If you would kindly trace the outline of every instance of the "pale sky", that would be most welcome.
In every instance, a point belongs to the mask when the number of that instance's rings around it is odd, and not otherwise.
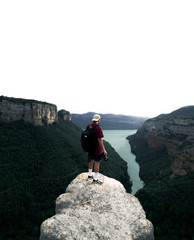
[[[194,104],[194,92],[193,88],[194,78],[194,0],[154,0],[112,1],[100,0],[96,1],[90,0],[67,1],[17,0],[0,0],[0,94],[5,96],[38,100],[56,104],[58,109],[64,109],[73,113],[85,113],[91,111],[99,113],[109,113],[148,117],[154,117],[162,113],[168,113],[181,107]]]

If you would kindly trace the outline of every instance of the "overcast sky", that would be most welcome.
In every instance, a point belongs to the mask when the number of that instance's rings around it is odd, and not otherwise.
[[[0,0],[0,94],[5,96],[32,99],[49,102],[57,105],[58,110],[64,109],[74,113],[84,113],[90,111],[101,113],[110,113],[150,117],[154,117],[162,113],[168,113],[181,107],[194,104],[194,92],[193,88],[194,78],[194,1],[165,0],[159,1],[140,0],[129,1],[115,0],[108,1],[78,0],[61,1],[23,0]]]

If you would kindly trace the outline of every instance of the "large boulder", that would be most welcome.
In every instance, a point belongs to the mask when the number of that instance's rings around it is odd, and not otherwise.
[[[124,239],[131,240],[154,240],[153,231],[153,226],[151,222],[146,219],[145,213],[138,199],[132,195],[128,193],[120,182],[112,178],[108,178],[100,173],[100,178],[103,182],[103,185],[94,184],[92,180],[88,180],[88,173],[82,173],[75,178],[66,189],[66,193],[59,196],[56,201],[56,215],[43,222],[41,226],[41,233],[40,240],[58,240],[67,239],[94,240],[98,239],[109,240],[120,240]]]

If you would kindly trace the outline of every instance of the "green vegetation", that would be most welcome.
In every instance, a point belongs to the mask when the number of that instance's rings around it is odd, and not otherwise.
[[[7,97],[2,95],[1,97],[0,95],[0,102],[2,102],[4,100],[10,101],[11,102],[20,104],[33,103],[40,103],[44,104],[55,105],[50,103],[49,103],[36,100],[31,99],[15,98],[11,97]]]
[[[149,148],[149,147],[145,139],[140,138],[136,138],[135,135],[127,137],[129,139],[132,149],[133,152],[136,156],[136,160],[140,165],[140,178],[142,178],[145,183],[149,183],[149,182],[158,180],[158,181],[162,179],[170,176],[171,172],[170,166],[171,164],[165,145],[159,148]]]
[[[155,118],[156,119],[192,119],[193,121],[194,117],[194,106],[190,105],[192,106],[189,106],[183,107],[174,111],[169,114],[162,114]]]
[[[53,125],[45,127],[37,127],[22,121],[18,121],[11,123],[0,123],[0,217],[0,240],[38,240],[40,225],[44,220],[55,214],[55,201],[58,196],[63,193],[70,182],[80,173],[88,170],[87,154],[82,151],[80,142],[81,130],[69,120],[63,123],[54,123]],[[131,185],[127,171],[127,165],[112,148],[108,143],[105,143],[110,159],[108,162],[102,162],[100,172],[110,177],[113,177],[123,183],[129,193],[131,190]]]
[[[136,138],[134,135],[129,137],[129,140],[134,153],[136,154],[136,158],[140,165],[140,176],[145,183],[145,187],[137,192],[136,196],[141,203],[146,213],[147,218],[153,223],[154,227],[155,240],[194,240],[194,190],[193,186],[194,180],[194,172],[190,171],[186,176],[178,176],[172,179],[169,178],[172,172],[170,167],[171,163],[165,147],[150,149],[145,139]]]
[[[154,230],[155,240],[194,240],[194,218],[193,220],[194,213],[194,190],[193,186],[194,178],[194,173],[190,171],[190,173],[186,175],[181,177],[177,177],[171,180],[168,178],[162,180],[149,183],[141,190],[139,190],[136,196],[141,203],[146,213],[147,218],[153,223],[155,231]]]

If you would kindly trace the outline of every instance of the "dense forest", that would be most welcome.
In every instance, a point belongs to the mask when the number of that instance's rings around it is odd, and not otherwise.
[[[68,120],[61,123],[55,123],[49,126],[41,127],[36,127],[23,121],[17,121],[10,123],[0,123],[0,217],[0,240],[38,240],[40,226],[43,221],[49,217],[53,216],[55,212],[55,201],[58,196],[63,193],[70,182],[80,173],[88,171],[88,165],[87,154],[82,151],[80,143],[81,129]],[[127,163],[123,161],[109,144],[105,142],[106,149],[109,155],[109,161],[106,162],[102,161],[101,165],[100,172],[106,176],[113,177],[123,183],[129,193],[131,190],[131,185],[127,171]]]
[[[150,148],[145,140],[146,139],[138,139],[130,135],[129,140],[133,151],[136,155],[136,159],[140,165],[140,176],[145,184],[144,188],[140,190],[135,194],[141,203],[146,213],[147,218],[153,223],[154,227],[155,240],[194,240],[194,190],[193,186],[194,182],[194,171],[189,171],[185,176],[177,176],[171,179],[170,177],[172,170],[170,167],[170,160],[165,146],[158,148]]]

